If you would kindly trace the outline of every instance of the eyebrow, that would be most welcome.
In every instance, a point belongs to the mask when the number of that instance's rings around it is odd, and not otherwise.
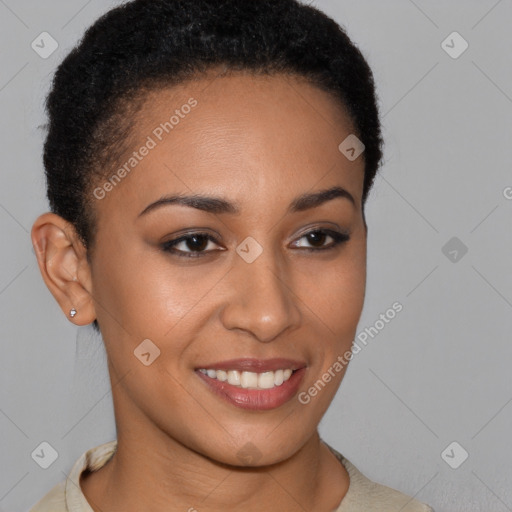
[[[145,215],[151,211],[163,206],[175,204],[195,208],[213,214],[222,214],[226,213],[236,215],[240,214],[241,210],[238,204],[230,202],[220,197],[207,196],[195,194],[191,195],[176,194],[164,196],[145,207],[138,217]],[[356,207],[356,203],[354,197],[345,189],[339,186],[335,186],[330,188],[312,193],[306,193],[299,196],[292,201],[289,206],[287,212],[292,213],[300,212],[317,207],[328,201],[338,198],[343,198],[347,199]]]

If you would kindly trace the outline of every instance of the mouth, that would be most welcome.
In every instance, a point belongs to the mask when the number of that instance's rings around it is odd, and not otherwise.
[[[283,405],[295,395],[306,371],[306,363],[284,359],[261,360],[253,359],[238,359],[229,361],[220,362],[195,369],[196,373],[214,394],[239,408],[255,410],[265,410],[274,409]]]
[[[237,370],[231,370],[199,369],[198,371],[206,374],[209,378],[216,379],[221,382],[228,382],[230,385],[248,389],[270,389],[281,385],[291,377],[293,369],[280,369],[276,371],[269,371],[260,373],[245,371],[241,372]]]

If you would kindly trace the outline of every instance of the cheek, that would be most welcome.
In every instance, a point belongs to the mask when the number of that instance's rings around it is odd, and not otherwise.
[[[339,261],[339,269],[327,271],[322,279],[317,282],[314,294],[309,296],[308,303],[317,319],[315,333],[316,341],[310,355],[312,363],[311,372],[298,399],[304,407],[311,407],[314,421],[319,422],[334,398],[351,359],[350,351],[356,332],[364,302],[366,275],[365,257],[361,251],[355,251],[354,257]]]
[[[103,325],[109,325],[118,331],[125,331],[135,339],[153,338],[161,339],[173,329],[175,325],[191,311],[204,293],[203,289],[190,280],[191,273],[165,259],[166,255],[155,249],[150,251],[146,249],[125,251],[120,254],[106,246],[102,254],[98,254],[98,261],[103,262],[95,270],[93,277],[93,284],[99,309],[103,309]]]
[[[306,390],[303,398],[315,404],[316,418],[320,418],[329,406],[345,374],[346,369],[350,361],[345,355],[350,351],[356,332],[364,302],[366,283],[366,240],[362,237],[349,247],[323,272],[317,270],[314,274],[316,276],[314,287],[311,277],[310,292],[307,304],[313,311],[316,323],[314,334],[316,341],[310,355],[312,363],[311,372],[308,380],[305,384]]]
[[[306,297],[305,302],[325,329],[325,334],[332,336],[339,342],[347,343],[352,340],[363,308],[366,285],[366,256],[364,239],[347,247],[341,256],[334,261],[323,267],[318,266],[310,272],[302,274],[303,288],[300,296]]]

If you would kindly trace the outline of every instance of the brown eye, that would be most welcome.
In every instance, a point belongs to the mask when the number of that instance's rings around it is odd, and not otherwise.
[[[315,247],[321,247],[323,246],[328,235],[324,232],[311,232],[306,235],[307,239],[308,237],[308,242],[314,246]]]
[[[162,250],[181,257],[195,258],[204,256],[215,251],[214,249],[206,250],[210,242],[218,246],[217,240],[208,233],[202,233],[198,232],[185,235],[173,240],[162,243]],[[307,251],[317,251],[333,249],[340,244],[349,240],[349,234],[329,230],[314,230],[303,235],[299,240],[306,239],[309,246],[294,245],[297,247]],[[329,244],[325,244],[330,237],[333,241]],[[181,249],[177,247],[181,245]]]
[[[308,251],[315,251],[326,250],[334,248],[340,244],[347,241],[351,238],[348,234],[330,230],[314,230],[303,235],[299,240],[306,239],[310,247],[304,246],[297,246]],[[334,241],[327,245],[325,245],[326,238],[332,238]]]
[[[206,233],[192,233],[166,242],[162,244],[162,249],[167,252],[170,252],[179,256],[190,257],[199,257],[207,253],[212,252],[211,250],[205,252],[205,250],[210,242],[216,244],[216,240],[210,235]],[[181,244],[183,249],[177,249],[176,247]],[[189,250],[182,250],[187,249]]]

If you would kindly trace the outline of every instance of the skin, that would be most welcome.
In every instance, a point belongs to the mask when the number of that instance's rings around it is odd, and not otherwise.
[[[70,321],[83,326],[98,318],[107,352],[119,446],[112,460],[98,471],[82,475],[80,485],[94,511],[145,510],[150,502],[152,512],[196,510],[202,512],[280,510],[335,511],[349,488],[349,474],[319,438],[317,427],[341,383],[346,367],[305,406],[295,397],[280,407],[263,412],[240,409],[213,394],[193,370],[217,361],[245,357],[264,359],[282,357],[306,361],[307,368],[299,393],[311,387],[351,346],[363,306],[366,280],[366,229],[362,207],[364,157],[349,162],[337,147],[354,129],[344,109],[328,94],[298,78],[279,75],[263,77],[240,72],[218,77],[207,76],[188,83],[150,93],[136,118],[132,144],[122,163],[145,142],[154,129],[193,96],[199,104],[103,199],[95,201],[98,227],[94,256],[90,263],[72,225],[53,213],[44,213],[35,222],[31,233],[43,279],[66,315],[73,306],[78,312]],[[239,205],[241,214],[214,214],[179,205],[167,205],[139,217],[140,211],[163,195],[181,192],[220,196]],[[185,233],[204,231],[218,239],[203,246],[204,256],[189,259],[163,251],[161,244]],[[287,213],[286,209],[295,197],[334,186],[344,187],[355,199],[336,198],[303,212]],[[303,248],[329,246],[334,241],[329,236],[315,245],[304,233],[324,228],[349,232],[351,239],[327,251],[307,252]],[[263,253],[250,265],[236,253],[237,246],[249,235],[263,247]],[[133,353],[144,339],[151,339],[161,354],[147,367]],[[249,442],[256,447],[261,457],[251,464],[244,464],[236,454]],[[176,248],[191,253],[195,246],[183,242]]]

